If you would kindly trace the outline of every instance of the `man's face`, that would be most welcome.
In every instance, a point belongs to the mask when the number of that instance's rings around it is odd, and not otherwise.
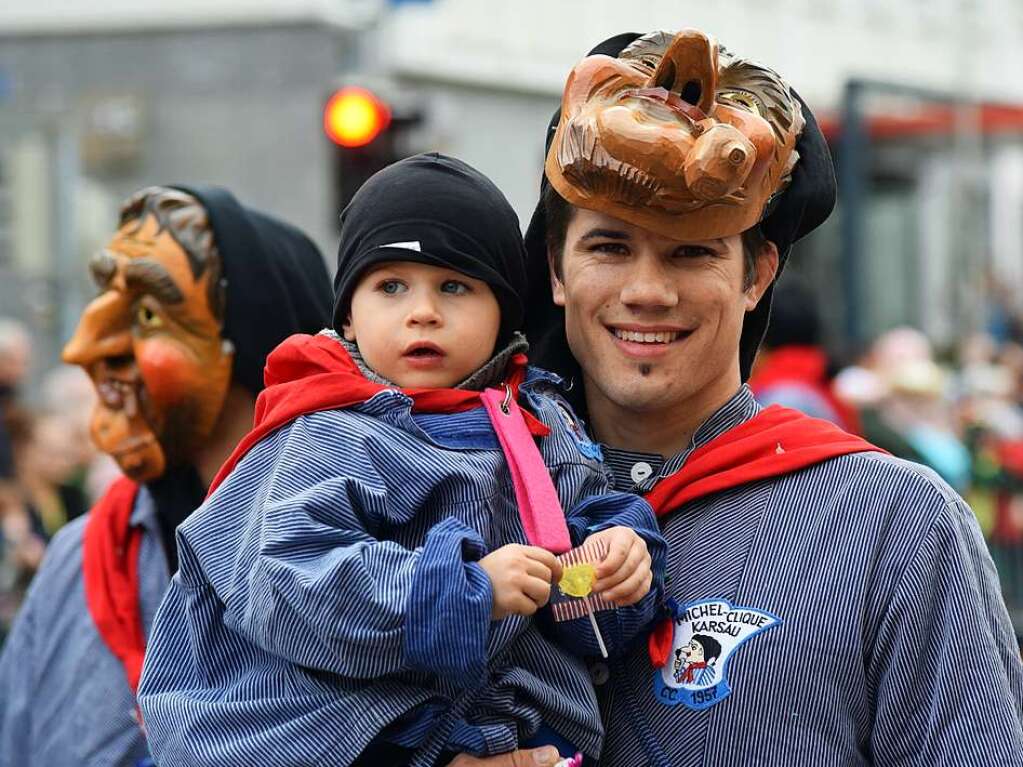
[[[741,235],[715,240],[684,242],[669,239],[598,212],[577,208],[567,229],[560,280],[552,270],[553,300],[565,308],[566,333],[572,351],[582,368],[590,407],[605,405],[612,410],[651,414],[682,406],[701,413],[729,398],[740,386],[738,351],[744,313],[753,309],[773,278],[778,256],[772,244],[767,246],[758,259],[757,278],[745,289]]]
[[[76,333],[64,348],[63,361],[82,366],[93,380],[99,399],[93,414],[91,434],[98,447],[113,456],[127,476],[139,482],[162,476],[167,466],[183,463],[194,456],[214,427],[228,389],[233,353],[221,337],[221,325],[210,305],[210,280],[219,280],[219,264],[208,264],[201,277],[195,280],[186,254],[167,231],[161,231],[152,215],[141,221],[129,221],[90,263],[90,272],[101,293],[84,310]]]

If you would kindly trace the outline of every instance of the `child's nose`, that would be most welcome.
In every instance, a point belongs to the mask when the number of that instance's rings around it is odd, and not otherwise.
[[[408,316],[408,321],[410,325],[431,326],[441,325],[442,317],[434,301],[427,297],[422,297],[416,301],[412,307]]]

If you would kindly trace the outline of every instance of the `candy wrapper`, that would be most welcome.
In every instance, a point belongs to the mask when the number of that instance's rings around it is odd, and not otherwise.
[[[594,615],[596,611],[613,609],[615,605],[592,591],[596,578],[596,565],[603,560],[607,552],[606,544],[598,540],[590,540],[558,557],[563,569],[562,577],[552,592],[550,603],[553,617],[557,622],[588,617],[600,647],[602,655],[606,658],[608,654]]]

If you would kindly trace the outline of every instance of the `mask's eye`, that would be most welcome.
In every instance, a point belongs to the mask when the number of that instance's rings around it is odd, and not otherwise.
[[[147,306],[141,304],[136,311],[136,322],[139,327],[145,329],[155,329],[163,326],[163,321],[157,313]]]
[[[740,107],[748,110],[759,116],[763,115],[760,102],[753,94],[742,91],[730,91],[718,94],[718,100],[727,105]]]

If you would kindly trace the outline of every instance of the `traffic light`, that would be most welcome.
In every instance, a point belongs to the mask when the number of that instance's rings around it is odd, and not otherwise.
[[[370,143],[389,127],[391,120],[391,111],[388,105],[379,99],[373,92],[361,87],[349,86],[336,91],[329,99],[324,111],[324,129],[328,137],[336,144],[345,148],[361,147]]]
[[[334,159],[332,166],[332,184],[335,191],[336,210],[340,212],[350,201],[360,186],[373,174],[384,167],[414,152],[409,145],[407,128],[420,122],[420,113],[392,97],[386,99],[379,92],[361,86],[347,85],[333,92],[326,101],[323,116],[324,133],[332,143]]]

